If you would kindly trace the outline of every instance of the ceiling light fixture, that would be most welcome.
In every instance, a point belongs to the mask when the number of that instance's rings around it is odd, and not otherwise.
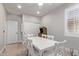
[[[39,10],[38,12],[37,10],[37,14],[40,14]]]
[[[43,3],[38,3],[38,6],[43,6]]]
[[[23,7],[20,5],[16,6],[20,9]]]

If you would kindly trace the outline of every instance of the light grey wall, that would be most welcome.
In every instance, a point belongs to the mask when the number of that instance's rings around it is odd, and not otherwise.
[[[6,13],[3,5],[1,3],[0,6],[0,50],[3,48],[6,40]],[[2,32],[5,31],[4,33]]]
[[[62,41],[63,40],[67,40],[67,44],[66,42],[64,46],[69,47],[74,47],[74,48],[78,47],[79,49],[79,38],[77,37],[72,37],[64,36],[64,11],[65,9],[74,5],[76,4],[63,4],[63,5],[58,8],[57,8],[47,15],[42,18],[41,25],[42,25],[46,26],[48,30],[48,34],[50,35],[54,35],[55,36],[55,40]]]
[[[24,14],[23,15],[23,21],[34,23],[40,24],[41,20],[39,17],[32,16]]]
[[[41,21],[39,17],[29,16],[31,15],[25,15],[24,13],[22,20],[23,18],[23,26],[22,30],[23,28],[23,33],[28,34],[38,34],[39,33],[39,29],[40,23]]]

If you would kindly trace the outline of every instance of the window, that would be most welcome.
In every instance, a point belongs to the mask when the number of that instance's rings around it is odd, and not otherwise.
[[[70,36],[72,36],[79,37],[79,5],[76,5],[72,7],[65,10],[65,35]]]

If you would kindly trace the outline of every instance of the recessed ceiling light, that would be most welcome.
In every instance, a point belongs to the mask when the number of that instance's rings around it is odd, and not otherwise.
[[[16,6],[20,9],[23,7],[20,5]]]
[[[38,3],[38,6],[43,6],[43,3]]]
[[[40,14],[39,10],[38,12],[37,10],[37,14]]]

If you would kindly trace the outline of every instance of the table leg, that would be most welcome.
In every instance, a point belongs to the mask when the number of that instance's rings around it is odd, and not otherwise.
[[[39,51],[40,56],[44,56],[43,55],[42,51]]]

